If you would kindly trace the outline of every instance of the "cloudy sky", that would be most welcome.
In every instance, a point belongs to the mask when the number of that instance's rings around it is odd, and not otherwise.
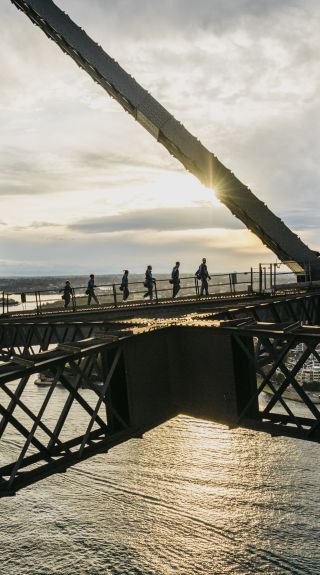
[[[182,261],[182,272],[194,272],[201,258],[207,256],[210,271],[245,271],[261,262],[275,261],[275,256],[205,188],[191,175],[84,72],[7,0],[1,0],[0,40],[0,275],[23,275],[121,272],[124,267],[139,273],[151,262],[155,271],[167,272],[177,258]],[[125,0],[56,0],[57,4],[153,95],[313,249],[320,249],[318,225],[320,169],[319,152],[320,37],[318,28],[320,4],[317,0]]]

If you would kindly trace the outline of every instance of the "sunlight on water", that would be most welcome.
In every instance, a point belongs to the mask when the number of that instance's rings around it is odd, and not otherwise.
[[[239,429],[235,430],[184,416],[179,416],[145,435],[144,439],[134,439],[109,451],[19,492],[15,498],[1,499],[1,572],[12,575],[85,575],[117,574],[140,575],[209,575],[218,574],[247,575],[260,573],[274,575],[293,574],[314,575],[320,571],[320,560],[318,548],[319,528],[318,445],[285,438],[272,438],[267,435]],[[31,383],[28,388],[30,406],[40,405],[44,391]],[[16,441],[13,433],[6,437],[1,456],[11,456]],[[65,392],[61,387],[56,394],[57,414],[65,398]]]

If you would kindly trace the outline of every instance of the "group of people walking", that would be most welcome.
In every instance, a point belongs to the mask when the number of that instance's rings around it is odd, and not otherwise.
[[[208,280],[211,279],[208,270],[206,262],[206,258],[203,258],[201,263],[194,276],[201,282],[200,292],[200,296],[209,295],[208,286]],[[145,274],[144,286],[147,290],[143,297],[153,299],[153,292],[156,285],[156,280],[153,276],[152,271],[152,266],[148,264]],[[178,260],[172,269],[171,276],[168,283],[172,284],[172,297],[175,298],[180,290],[180,263]],[[90,274],[86,291],[85,293],[88,297],[87,304],[90,305],[93,299],[96,304],[100,304],[95,292],[96,287],[94,274]],[[129,270],[124,270],[120,286],[119,288],[123,295],[123,301],[127,300],[129,296]],[[67,280],[64,287],[61,291],[63,291],[62,299],[64,300],[64,307],[67,308],[73,296],[73,288],[72,288],[69,280]]]
[[[211,278],[209,274],[206,262],[206,258],[203,258],[201,263],[198,269],[195,274],[196,278],[201,281],[200,296],[209,295],[208,282]],[[180,263],[181,262],[177,261],[174,266],[171,273],[171,277],[169,281],[172,286],[172,297],[175,298],[180,290]],[[153,289],[156,284],[156,280],[152,274],[152,266],[148,264],[145,274],[145,278],[144,285],[147,289],[147,291],[144,295],[143,298],[149,297],[151,301],[153,298]],[[124,272],[128,275],[128,269]],[[124,280],[125,276],[123,276],[122,283]],[[126,275],[126,280],[128,283],[128,279]],[[130,292],[127,290],[128,296]],[[125,297],[122,299],[126,299]]]

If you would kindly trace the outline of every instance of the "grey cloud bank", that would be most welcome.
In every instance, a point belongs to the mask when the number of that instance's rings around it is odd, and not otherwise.
[[[78,144],[71,146],[64,156],[61,155],[61,146],[52,142],[51,150],[26,150],[22,147],[3,146],[1,162],[0,183],[0,196],[27,195],[44,195],[63,192],[71,192],[92,189],[103,189],[131,185],[141,185],[149,181],[150,173],[154,176],[165,171],[176,171],[170,161],[163,165],[155,159],[146,157],[142,159],[139,155],[135,159],[135,152],[129,157],[125,154],[110,152],[103,154],[93,150],[87,152],[82,149],[74,150]]]
[[[178,33],[185,29],[187,33],[199,29],[203,31],[210,28],[217,33],[221,34],[242,24],[249,18],[256,19],[259,23],[263,19],[272,18],[274,14],[278,17],[287,16],[288,12],[293,12],[301,10],[304,12],[317,7],[315,0],[305,3],[300,0],[282,0],[280,4],[278,0],[269,0],[265,2],[257,0],[201,0],[196,3],[192,0],[164,0],[160,3],[151,0],[142,0],[138,2],[127,0],[117,0],[116,4],[113,0],[91,0],[90,4],[92,11],[88,13],[86,3],[81,3],[77,0],[56,0],[61,9],[87,22],[87,26],[103,29],[107,25],[111,27],[128,31],[131,36],[142,35],[147,37],[155,31],[161,36],[166,29],[170,35],[173,30]]]
[[[257,249],[255,244],[245,250],[240,247],[236,251],[236,267],[235,263],[235,252],[231,250],[229,245],[217,245],[208,235],[204,236],[174,234],[166,235],[160,232],[138,235],[136,230],[125,234],[115,234],[114,242],[103,235],[86,234],[75,240],[69,238],[67,250],[63,234],[59,239],[42,236],[41,243],[37,237],[28,235],[24,239],[23,260],[21,256],[21,242],[0,234],[0,240],[4,256],[0,258],[1,275],[52,275],[86,273],[104,274],[109,273],[120,273],[126,268],[135,273],[144,273],[146,265],[152,263],[155,273],[169,273],[175,261],[181,261],[181,271],[185,273],[194,272],[202,257],[206,256],[212,273],[236,270],[241,271],[249,271],[253,261],[267,261],[268,253],[266,249]],[[37,249],[37,258],[35,262],[34,253]],[[258,252],[259,260],[255,258]]]
[[[85,219],[70,225],[68,229],[88,233],[109,233],[117,231],[146,230],[167,231],[215,228],[239,229],[243,229],[244,225],[225,210],[221,208],[215,208],[211,206],[204,207],[164,208],[142,210],[133,210],[121,214],[90,219]]]

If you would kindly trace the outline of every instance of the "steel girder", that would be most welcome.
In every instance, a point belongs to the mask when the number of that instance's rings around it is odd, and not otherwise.
[[[318,293],[295,297],[275,298],[271,297],[262,302],[230,308],[226,312],[222,312],[220,315],[228,319],[238,319],[251,317],[253,320],[258,321],[275,323],[288,322],[295,322],[299,321],[303,324],[316,325],[320,324],[320,298]]]
[[[114,333],[118,333],[121,328],[121,319],[112,322],[111,320],[97,321],[84,320],[80,321],[73,321],[69,319],[59,320],[44,320],[33,323],[31,317],[28,321],[8,320],[0,323],[0,360],[5,361],[14,355],[32,355],[46,350],[53,344],[70,342],[88,338],[99,333],[106,341],[108,337],[112,339]],[[294,322],[298,321],[303,324],[314,325],[320,324],[320,298],[318,293],[278,298],[271,297],[261,302],[245,305],[241,303],[236,307],[218,310],[214,301],[212,305],[212,310],[208,310],[208,317],[237,320],[251,318],[255,321],[284,322]]]
[[[102,334],[105,329],[112,324],[101,321],[91,321],[87,320],[79,321],[45,321],[34,323],[30,320],[29,322],[20,322],[14,321],[0,322],[0,361],[6,361],[16,355],[34,355],[47,350],[54,344],[72,342],[89,338],[95,333],[101,332],[105,341],[108,339],[107,333]],[[114,339],[114,336],[109,336],[110,340]]]
[[[235,343],[245,353],[256,372],[257,387],[255,391],[250,397],[239,414],[237,424],[241,426],[269,432],[273,435],[283,435],[320,442],[320,386],[317,392],[308,392],[303,384],[301,375],[310,360],[320,369],[320,326],[301,326],[300,322],[283,324],[256,323],[250,325],[226,328],[232,330]],[[251,348],[244,343],[248,338],[253,340],[255,345]],[[252,417],[252,407],[254,407],[254,417]]]
[[[0,496],[13,494],[19,489],[54,473],[63,471],[70,466],[110,447],[137,435],[138,431],[130,428],[124,397],[124,409],[116,408],[108,398],[108,390],[117,378],[125,376],[122,364],[123,340],[111,343],[99,343],[93,340],[75,343],[66,350],[64,346],[53,351],[35,355],[32,360],[20,357],[0,367],[0,440],[6,435],[10,448],[1,450],[0,461]],[[27,395],[35,373],[49,370],[52,375],[52,380],[36,410],[30,406]],[[57,412],[56,406],[58,385],[60,389],[60,407]],[[75,409],[77,414],[76,422],[70,416]],[[92,372],[100,383],[93,383]],[[64,433],[69,424],[68,435]],[[53,406],[53,415],[49,414]],[[82,387],[87,388],[84,394]]]

